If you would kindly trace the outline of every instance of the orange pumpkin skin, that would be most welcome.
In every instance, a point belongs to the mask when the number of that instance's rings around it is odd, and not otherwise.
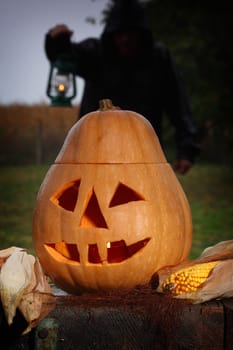
[[[57,285],[68,292],[75,293],[85,290],[128,288],[148,283],[153,273],[164,266],[177,264],[187,258],[192,243],[192,224],[190,208],[185,195],[171,167],[166,161],[157,137],[151,125],[143,116],[131,111],[124,111],[108,106],[101,110],[87,114],[76,123],[70,131],[56,160],[49,170],[40,188],[33,219],[33,237],[36,253],[46,272]]]

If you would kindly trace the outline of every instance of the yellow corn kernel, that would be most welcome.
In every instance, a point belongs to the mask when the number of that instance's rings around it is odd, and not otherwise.
[[[173,273],[164,281],[162,287],[163,291],[176,295],[193,292],[197,290],[205,281],[209,277],[214,267],[221,261],[211,261],[213,262],[201,263],[188,267],[184,268]]]

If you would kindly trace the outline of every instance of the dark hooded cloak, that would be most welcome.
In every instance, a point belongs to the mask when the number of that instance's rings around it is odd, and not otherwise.
[[[84,92],[81,103],[80,116],[98,109],[99,99],[108,98],[112,100],[113,104],[118,106],[122,109],[135,111],[141,114],[150,121],[162,143],[162,118],[165,111],[175,128],[175,136],[177,148],[177,159],[186,159],[192,162],[199,151],[194,141],[196,133],[196,128],[192,116],[189,103],[181,76],[168,49],[161,44],[155,41],[147,23],[142,6],[136,0],[120,0],[111,8],[108,14],[105,27],[100,38],[90,38],[78,43],[71,42],[69,37],[63,36],[52,38],[48,32],[46,36],[45,47],[48,59],[53,61],[62,53],[69,54],[72,60],[76,65],[76,73],[85,80]],[[114,32],[135,31],[140,31],[142,38],[142,51],[132,60],[124,60],[119,57],[113,40]]]

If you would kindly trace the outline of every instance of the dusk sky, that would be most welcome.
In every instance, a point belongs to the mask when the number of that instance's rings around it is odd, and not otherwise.
[[[78,41],[90,36],[97,37],[102,33],[103,26],[100,22],[102,12],[109,0],[5,0],[0,2],[0,74],[1,78],[0,91],[0,104],[23,103],[31,104],[45,102],[49,102],[46,94],[46,90],[49,68],[49,63],[44,52],[44,37],[46,32],[56,24],[63,23],[67,24],[74,32],[72,40]],[[74,102],[79,102],[83,87],[83,83],[81,79],[77,79],[78,95]],[[86,17],[94,17],[97,21],[95,25],[86,21]]]

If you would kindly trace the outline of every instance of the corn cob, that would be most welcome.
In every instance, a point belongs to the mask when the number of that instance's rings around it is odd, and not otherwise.
[[[195,291],[204,283],[211,273],[213,269],[220,261],[212,261],[205,263],[201,263],[188,267],[184,268],[173,273],[163,282],[162,287],[163,291],[176,295],[193,292]]]

